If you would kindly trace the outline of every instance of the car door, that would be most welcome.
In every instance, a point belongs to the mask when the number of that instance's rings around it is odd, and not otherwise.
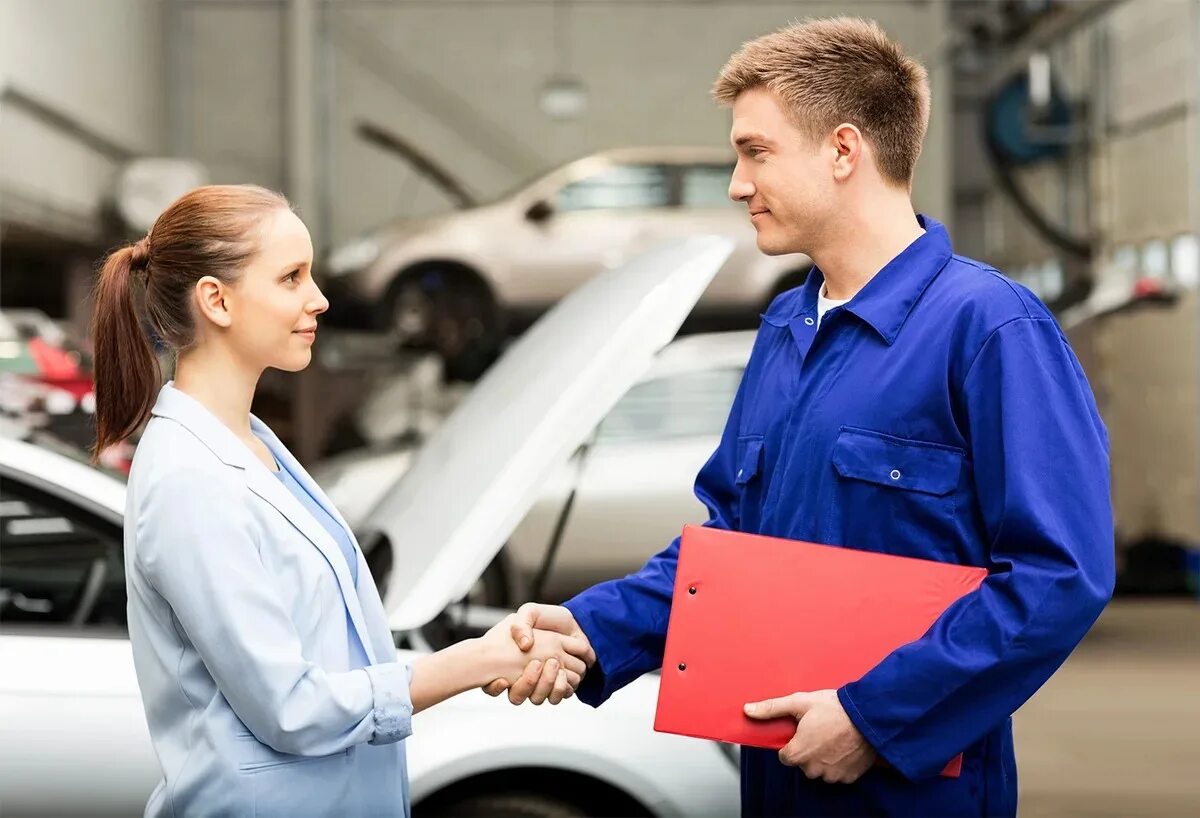
[[[0,784],[4,815],[107,816],[140,814],[158,778],[158,765],[152,749],[137,686],[126,629],[121,527],[68,497],[49,493],[7,472],[0,483],[0,529],[3,539],[3,557],[0,561]]]
[[[705,522],[708,512],[692,493],[696,474],[716,448],[744,369],[740,365],[675,373],[639,383],[629,390],[598,427],[594,443],[582,455],[575,499],[560,548],[545,589],[547,598],[562,599],[597,582],[632,572],[679,534],[684,524]]]
[[[511,299],[519,306],[549,306],[582,283],[603,270],[619,266],[643,247],[638,238],[646,229],[647,222],[668,208],[670,203],[669,168],[658,163],[602,165],[567,183],[544,200],[550,206],[540,219],[527,220],[520,228],[523,237],[519,253],[512,258]]]

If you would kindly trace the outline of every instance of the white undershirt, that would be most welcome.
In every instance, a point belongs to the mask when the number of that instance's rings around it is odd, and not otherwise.
[[[830,309],[841,306],[849,302],[852,299],[843,299],[839,300],[831,299],[826,296],[826,286],[823,282],[818,295],[817,313],[818,311],[817,324],[818,328],[825,313]]]

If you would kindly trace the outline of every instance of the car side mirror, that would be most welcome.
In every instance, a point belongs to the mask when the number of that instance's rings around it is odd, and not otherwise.
[[[545,200],[538,200],[528,208],[525,214],[526,219],[534,223],[542,223],[548,220],[552,216],[554,212],[553,208],[549,202]]]

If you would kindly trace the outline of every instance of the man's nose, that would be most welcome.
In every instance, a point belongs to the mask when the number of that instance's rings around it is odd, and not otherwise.
[[[755,187],[752,182],[740,173],[740,164],[735,169],[730,182],[728,190],[728,194],[730,199],[736,202],[747,201],[755,194]]]

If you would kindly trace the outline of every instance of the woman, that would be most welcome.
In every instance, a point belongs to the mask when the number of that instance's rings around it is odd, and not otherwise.
[[[329,306],[311,276],[312,246],[307,230],[281,195],[253,186],[209,186],[189,192],[163,212],[146,238],[112,253],[102,267],[95,300],[94,331],[98,451],[129,436],[148,419],[129,477],[125,532],[130,637],[147,720],[164,776],[147,803],[146,815],[396,815],[409,813],[403,739],[411,733],[411,715],[468,689],[492,683],[502,688],[526,672],[555,675],[552,703],[570,694],[585,670],[586,645],[540,630],[529,653],[514,646],[509,619],[487,633],[406,665],[398,662],[383,606],[353,536],[329,501],[271,430],[249,412],[257,381],[266,368],[299,371],[310,363],[319,315]],[[177,353],[176,378],[159,389],[156,361],[142,328],[139,301],[154,332]]]

